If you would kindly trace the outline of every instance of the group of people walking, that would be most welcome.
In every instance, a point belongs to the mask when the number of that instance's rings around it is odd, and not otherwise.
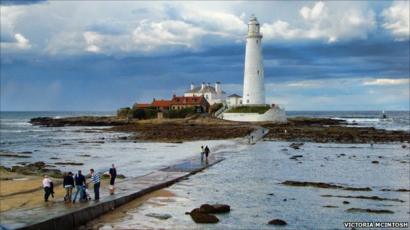
[[[72,172],[65,174],[63,178],[63,186],[66,192],[64,197],[64,201],[68,203],[75,203],[78,196],[80,201],[87,201],[92,199],[88,190],[88,184],[86,181],[86,176],[83,175],[81,170],[78,170],[77,174],[74,176]],[[94,198],[97,202],[100,198],[100,183],[101,185],[100,177],[98,173],[96,173],[94,169],[90,169],[88,176],[91,180],[94,186]],[[44,199],[47,203],[50,196],[54,197],[54,185],[51,179],[45,174],[43,181],[44,195]],[[110,177],[110,184],[109,188],[111,196],[114,193],[114,185],[117,174],[116,169],[113,163],[108,172]],[[73,198],[73,189],[76,188],[75,194]]]

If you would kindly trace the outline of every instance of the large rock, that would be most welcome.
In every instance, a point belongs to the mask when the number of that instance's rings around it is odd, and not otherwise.
[[[197,209],[193,209],[190,213],[190,215],[194,222],[199,223],[215,223],[219,222],[219,219],[214,215],[206,213],[201,212],[199,208],[195,208]]]
[[[225,204],[216,204],[212,205],[208,204],[204,204],[200,206],[199,211],[205,213],[225,213],[230,212],[230,206]]]
[[[279,219],[274,219],[270,221],[269,220],[268,224],[273,225],[278,225],[283,226],[288,224],[283,220]]]
[[[214,209],[214,213],[225,213],[230,212],[230,206],[225,204],[216,204],[212,205]]]

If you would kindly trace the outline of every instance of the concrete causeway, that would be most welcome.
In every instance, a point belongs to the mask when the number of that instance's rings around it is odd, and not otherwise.
[[[116,193],[113,195],[109,195],[107,189],[101,189],[100,194],[101,199],[97,202],[93,201],[82,203],[78,202],[74,204],[66,204],[62,201],[45,203],[41,206],[23,209],[17,209],[0,213],[0,229],[43,229],[47,230],[57,229],[61,230],[70,229],[74,229],[102,215],[111,211],[120,206],[149,193],[169,186],[191,175],[201,171],[225,159],[215,154],[211,154],[207,162],[201,160],[198,153],[198,156],[161,169],[139,177],[132,178],[128,178],[116,184]],[[245,144],[254,144],[265,136],[269,130],[261,127],[256,127],[254,131],[238,142]]]
[[[18,209],[0,213],[0,229],[74,229],[114,209],[135,199],[154,191],[171,185],[182,179],[207,168],[225,159],[211,154],[207,162],[201,161],[199,156],[194,158],[189,159],[168,167],[161,169],[139,177],[126,179],[116,184],[116,193],[113,195],[109,195],[107,190],[102,188],[99,202],[91,201],[83,203],[78,202],[74,204],[65,204],[63,201],[57,202],[44,203],[44,205],[28,209]]]

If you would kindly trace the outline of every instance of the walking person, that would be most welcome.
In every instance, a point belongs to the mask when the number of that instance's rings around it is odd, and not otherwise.
[[[112,168],[109,169],[110,181],[110,186],[109,191],[110,189],[110,195],[113,195],[114,193],[114,189],[115,191],[114,185],[117,174],[117,172],[114,164],[112,164]]]
[[[205,146],[201,146],[201,163],[203,160],[205,152],[204,147]]]
[[[94,184],[94,192],[95,200],[98,201],[99,199],[100,180],[99,174],[95,173],[94,169],[90,169],[91,179]]]
[[[54,197],[54,185],[52,181],[51,180],[50,187],[50,193],[52,197],[53,199]]]
[[[81,170],[79,170],[77,175],[76,175],[74,179],[75,181],[76,188],[76,192],[74,196],[73,202],[74,204],[78,195],[79,193],[80,195],[79,201],[87,199],[86,198],[85,194],[85,190],[86,180],[84,174],[83,176]]]
[[[206,162],[208,162],[208,158],[210,151],[207,145],[204,150],[206,159]]]
[[[64,199],[66,203],[71,203],[72,195],[72,191],[74,187],[74,181],[73,174],[70,172],[68,172],[68,174],[64,176],[63,181],[63,187],[65,188],[66,192]]]
[[[52,185],[51,186],[52,182],[51,179],[47,176],[49,175],[44,175],[44,178],[42,182],[45,194],[44,193],[44,198],[45,202],[48,202],[48,199],[51,193]]]

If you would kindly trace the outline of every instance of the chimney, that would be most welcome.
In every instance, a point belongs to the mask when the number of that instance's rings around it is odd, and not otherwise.
[[[176,96],[176,94],[173,94],[173,98],[177,97]]]
[[[215,85],[215,90],[217,94],[220,94],[222,92],[220,82],[216,82]]]
[[[203,81],[201,85],[201,89],[202,91],[205,87],[205,83]]]
[[[192,91],[195,87],[193,83],[192,84],[191,82],[190,88]]]

